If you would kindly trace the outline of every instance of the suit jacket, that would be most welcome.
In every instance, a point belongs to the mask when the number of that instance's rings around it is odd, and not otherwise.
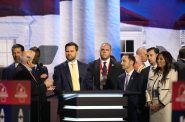
[[[185,81],[185,74],[184,76],[185,72],[185,61],[183,60],[179,60],[174,64],[178,71],[178,80],[181,81]]]
[[[88,66],[87,73],[85,80],[85,89],[90,90],[100,90],[100,64],[101,66],[100,61],[100,59],[96,60],[92,62],[90,62]],[[117,86],[116,80],[118,76],[122,73],[123,73],[124,70],[122,69],[120,64],[115,61],[111,59],[110,60],[109,69],[107,77],[106,85],[103,88],[104,90],[117,89],[117,88],[116,84]]]
[[[138,122],[140,120],[141,108],[142,106],[140,105],[142,101],[142,97],[141,96],[142,94],[140,95],[129,95],[128,98],[128,121],[131,122]],[[138,73],[135,71],[133,71],[132,75],[130,77],[129,82],[126,88],[126,91],[135,92],[137,92],[142,93],[143,85],[143,80],[142,75]],[[123,90],[124,90],[125,80],[126,74],[125,72],[119,76],[117,81],[118,85],[117,84],[118,88],[118,89]]]
[[[143,77],[143,90],[145,91],[147,87],[148,79],[149,74],[150,70],[150,66],[147,67],[141,71],[141,73]]]
[[[146,102],[146,98],[145,93],[147,86],[150,69],[150,66],[149,66],[147,67],[141,71],[141,74],[143,78],[143,90],[142,88],[143,92],[143,96],[141,97],[143,97],[141,105],[143,106],[141,109],[141,113],[142,111],[141,116],[141,122],[149,122],[149,107],[147,107],[145,106]]]
[[[30,80],[31,84],[31,101],[42,101],[46,100],[46,97],[45,97],[47,89],[44,83],[40,84],[39,85],[39,81],[38,81],[33,77],[25,66],[21,64],[20,64],[16,67],[15,72],[15,73],[13,77],[14,80]]]
[[[2,72],[2,80],[12,80],[13,78],[13,77],[15,70],[16,66],[15,68],[15,63],[12,63],[12,64],[4,68]]]
[[[32,72],[33,74],[37,80],[37,82],[38,80],[40,84],[44,83],[44,81],[48,78],[48,70],[46,66],[43,66],[43,64],[37,64],[36,67],[32,68]],[[47,75],[46,77],[42,77],[43,74]]]
[[[71,74],[69,69],[68,62],[66,61],[58,65],[54,68],[54,74],[53,76],[54,82],[55,87],[56,85],[55,92],[57,92],[61,93],[63,91],[68,92],[73,91],[72,81]],[[80,90],[81,90],[85,89],[83,87],[83,81],[85,77],[87,66],[88,65],[79,61],[77,61],[78,65],[79,74]]]
[[[63,91],[65,92],[69,92],[73,91],[72,79],[68,64],[68,62],[66,61],[58,65],[54,68],[54,75],[53,73],[54,84],[56,87],[54,91],[56,95],[60,95]],[[83,82],[86,72],[87,68],[87,64],[83,63],[79,61],[77,61],[78,65],[79,74],[80,90],[83,90],[84,88]],[[58,114],[60,114],[62,109],[61,109],[63,106],[63,98],[61,97],[59,97],[58,108]],[[61,114],[60,117],[62,117]]]
[[[31,122],[42,121],[47,121],[45,122],[49,121],[45,119],[48,112],[46,108],[48,107],[46,103],[46,95],[47,89],[44,83],[40,84],[39,82],[41,81],[37,81],[27,68],[24,65],[20,64],[16,67],[15,75],[14,73],[13,79],[18,80],[30,80],[31,84]],[[44,115],[41,113],[45,112],[45,114]]]

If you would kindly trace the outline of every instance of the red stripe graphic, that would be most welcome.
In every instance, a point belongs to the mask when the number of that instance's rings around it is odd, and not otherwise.
[[[60,0],[1,0],[0,3],[0,17],[9,16],[16,16],[39,15],[55,14],[59,14],[59,6]]]

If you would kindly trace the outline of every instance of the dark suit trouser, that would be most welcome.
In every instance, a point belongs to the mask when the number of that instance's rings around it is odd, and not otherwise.
[[[50,122],[50,102],[46,101],[39,103],[35,101],[31,103],[31,122]]]

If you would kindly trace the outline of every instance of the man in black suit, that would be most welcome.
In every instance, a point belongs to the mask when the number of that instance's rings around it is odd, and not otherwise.
[[[54,73],[53,77],[54,81],[54,85],[56,86],[55,91],[56,94],[59,94],[63,92],[63,91],[65,92],[78,91],[83,90],[83,81],[86,74],[87,64],[84,63],[77,60],[78,46],[77,44],[73,42],[70,42],[65,45],[65,55],[67,60],[64,62],[58,65],[54,68]],[[60,100],[59,98],[59,110],[58,108],[59,115],[61,109],[63,100],[62,99]],[[62,117],[63,116],[60,116],[61,118],[60,118],[62,122]]]
[[[183,46],[179,51],[178,59],[176,63],[174,64],[178,71],[178,81],[185,81],[185,46]]]
[[[2,80],[12,80],[13,78],[13,76],[15,69],[20,62],[20,55],[21,57],[23,50],[24,52],[24,46],[23,46],[20,44],[15,44],[13,45],[11,51],[12,49],[12,54],[14,61],[15,62],[10,65],[4,68],[2,72]]]
[[[112,48],[110,44],[108,43],[103,43],[100,48],[100,58],[94,61],[89,63],[88,70],[85,80],[85,88],[88,90],[110,90],[117,89],[116,82],[117,77],[124,71],[121,69],[121,65],[118,63],[117,63],[115,59],[111,58]]]
[[[118,89],[123,90],[123,93],[135,92],[139,94],[129,95],[128,96],[128,122],[138,122],[140,120],[141,108],[140,104],[141,102],[141,95],[138,93],[142,93],[142,86],[143,80],[141,74],[137,73],[134,69],[135,57],[132,55],[128,54],[124,54],[122,58],[121,64],[123,69],[126,71],[118,77],[117,83]]]
[[[53,81],[47,79],[43,82],[45,83],[39,84],[40,80],[39,82],[32,73],[32,69],[33,65],[32,61],[34,57],[35,53],[33,51],[29,50],[26,51],[24,51],[21,57],[21,63],[19,63],[15,70],[15,73],[13,77],[14,80],[29,80],[31,83],[31,122],[40,122],[45,121],[45,118],[47,117],[41,116],[40,112],[41,113],[43,112],[41,108],[42,102],[44,102],[46,100],[45,96],[47,89],[52,90]],[[48,121],[47,119],[46,121]]]
[[[156,59],[159,52],[159,49],[154,47],[150,47],[152,48],[148,48],[147,51],[148,60],[150,64],[150,66],[146,67],[147,68],[143,69],[141,73],[143,77],[143,91],[145,94],[146,87],[147,89],[147,84],[150,76],[151,78],[154,74],[154,70],[156,69],[157,65]],[[147,97],[143,96],[144,97],[142,101],[143,101],[142,104],[143,108],[142,106],[142,114],[141,116],[142,122],[149,122],[149,109],[150,108],[146,107],[145,108],[146,98]]]

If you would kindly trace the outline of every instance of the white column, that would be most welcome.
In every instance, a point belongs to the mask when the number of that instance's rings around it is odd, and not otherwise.
[[[100,45],[104,42],[108,42],[107,27],[107,0],[94,0],[95,4],[95,16],[94,14],[95,18],[95,52],[96,56],[95,54],[96,59],[99,58],[99,53]]]
[[[113,54],[119,61],[120,57],[120,11],[119,0],[94,0],[95,4],[94,7],[95,5],[95,43],[96,47],[95,48],[96,58],[100,57],[99,56],[99,50],[101,43],[105,42],[109,42],[112,45],[113,49]]]
[[[61,1],[60,4],[60,18],[61,28],[60,26],[61,30],[60,28],[61,32],[60,31],[61,38],[59,47],[61,50],[60,56],[61,55],[63,61],[66,60],[65,55],[65,44],[73,40],[73,27],[72,18],[73,20],[72,13],[72,1]],[[61,63],[61,60],[60,61]]]
[[[112,48],[112,53],[116,58],[119,61],[121,57],[120,52],[121,52],[120,41],[120,1],[118,0],[108,0],[107,9],[108,7],[107,13],[108,13],[107,17],[108,17],[107,27],[108,31],[107,30],[108,34],[108,38],[109,42],[112,46],[113,50]]]
[[[79,50],[78,59],[82,61],[87,62],[94,60],[94,1],[92,0],[73,0],[73,41],[77,43],[79,46]]]

